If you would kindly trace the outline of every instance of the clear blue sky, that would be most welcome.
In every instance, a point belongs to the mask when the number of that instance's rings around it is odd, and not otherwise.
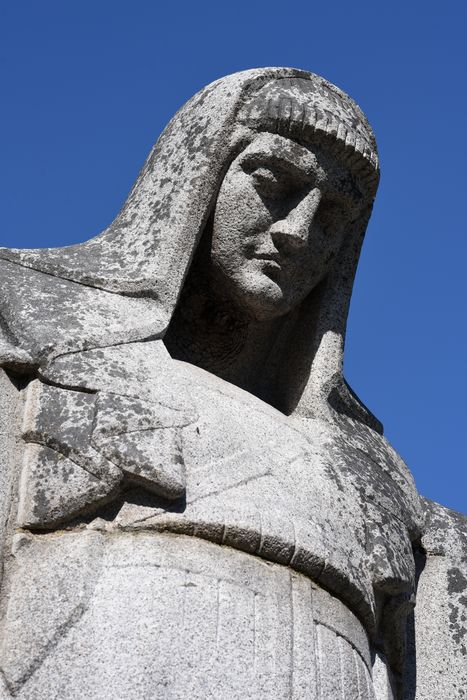
[[[26,1],[0,5],[1,130],[1,210],[0,245],[22,247],[62,245],[85,240],[105,227],[120,208],[153,142],[176,109],[201,87],[220,76],[246,68],[269,65],[295,66],[319,73],[349,92],[365,110],[377,134],[382,164],[381,186],[360,264],[350,313],[345,370],[350,384],[385,425],[386,434],[414,472],[421,493],[467,514],[466,399],[467,216],[466,79],[466,6],[464,1],[331,2],[258,0],[227,2],[174,2],[101,0],[72,2]]]

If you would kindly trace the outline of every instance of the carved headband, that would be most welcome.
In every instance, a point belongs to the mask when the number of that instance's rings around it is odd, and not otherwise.
[[[239,121],[258,130],[265,130],[283,135],[308,144],[323,141],[335,147],[352,170],[374,195],[379,179],[379,163],[375,139],[372,131],[364,115],[352,99],[318,76],[311,75],[310,79],[302,78],[280,78],[266,84],[242,107],[238,115]]]

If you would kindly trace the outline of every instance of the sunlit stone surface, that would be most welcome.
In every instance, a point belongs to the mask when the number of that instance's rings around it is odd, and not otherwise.
[[[103,700],[188,699],[454,700],[467,695],[467,518],[420,498],[408,468],[384,438],[382,426],[347,385],[342,374],[345,328],[354,276],[379,177],[376,143],[366,117],[348,96],[318,76],[294,69],[257,69],[225,77],[198,93],[177,113],[158,140],[120,214],[106,231],[86,243],[61,249],[0,251],[0,421],[1,633],[1,697],[36,700]]]

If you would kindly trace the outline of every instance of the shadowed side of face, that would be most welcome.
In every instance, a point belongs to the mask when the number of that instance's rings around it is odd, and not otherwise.
[[[287,313],[300,303],[325,276],[349,226],[360,214],[364,201],[363,195],[350,171],[331,154],[319,148],[305,147],[289,139],[274,134],[262,133],[231,163],[220,188],[214,213],[211,255],[211,264],[216,280],[248,315],[257,320],[271,319]]]

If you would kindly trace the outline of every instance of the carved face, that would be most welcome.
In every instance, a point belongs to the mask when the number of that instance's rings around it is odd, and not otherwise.
[[[293,141],[277,135],[262,133],[231,164],[220,188],[214,213],[211,258],[212,267],[218,281],[254,319],[264,320],[283,315],[300,303],[326,274],[350,223],[359,216],[364,198],[349,170],[327,152],[302,146]]]

